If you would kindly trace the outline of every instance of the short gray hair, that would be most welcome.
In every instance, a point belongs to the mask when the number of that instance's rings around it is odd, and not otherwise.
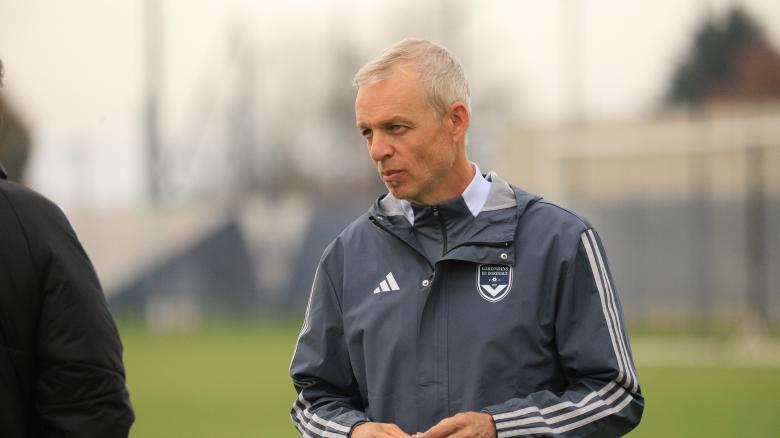
[[[445,48],[427,40],[411,38],[407,38],[398,42],[386,50],[378,57],[372,60],[359,69],[353,80],[353,85],[358,88],[362,86],[369,86],[388,78],[400,65],[410,63],[414,64],[419,75],[429,104],[439,118],[443,117],[451,104],[457,101],[463,102],[470,113],[470,89],[461,64],[457,57]]]

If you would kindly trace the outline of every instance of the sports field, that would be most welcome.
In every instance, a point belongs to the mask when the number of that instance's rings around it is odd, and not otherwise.
[[[128,383],[137,418],[131,434],[133,438],[180,437],[197,438],[298,437],[289,420],[288,411],[295,394],[286,373],[298,329],[297,323],[210,324],[190,334],[151,334],[136,324],[124,322],[119,324],[124,344]],[[733,436],[780,437],[780,375],[779,344],[776,340],[750,344],[708,339],[636,337],[633,341],[640,380],[647,403],[642,423],[630,437],[729,437]]]

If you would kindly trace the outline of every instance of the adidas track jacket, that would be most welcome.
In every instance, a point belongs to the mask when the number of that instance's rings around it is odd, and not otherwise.
[[[298,396],[291,411],[292,421],[303,437],[346,438],[354,425],[366,421],[395,423],[408,434],[424,431],[442,419],[463,411],[486,411],[494,417],[498,438],[520,436],[610,437],[624,435],[639,423],[644,405],[623,320],[621,308],[600,239],[588,222],[575,214],[511,186],[492,173],[487,176],[491,184],[487,202],[478,215],[473,217],[460,197],[430,208],[433,215],[411,226],[390,193],[349,226],[326,249],[318,267],[290,371]],[[433,257],[420,236],[436,228],[442,255]]]

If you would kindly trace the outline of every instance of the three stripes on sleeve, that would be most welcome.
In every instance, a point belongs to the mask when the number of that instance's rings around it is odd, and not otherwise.
[[[628,339],[624,332],[613,288],[594,232],[590,229],[581,234],[581,242],[587,254],[590,266],[599,295],[603,315],[608,329],[612,350],[618,364],[618,377],[598,390],[590,392],[577,402],[566,401],[545,407],[532,406],[510,412],[494,415],[499,438],[538,434],[561,434],[584,426],[620,411],[633,401],[638,392],[639,385],[634,367],[628,352]]]

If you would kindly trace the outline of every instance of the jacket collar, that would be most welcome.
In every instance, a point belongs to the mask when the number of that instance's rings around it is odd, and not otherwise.
[[[474,171],[474,175],[470,183],[459,197],[464,201],[472,217],[476,217],[482,209],[488,197],[491,185],[489,181],[481,174],[478,165],[471,161],[470,163]],[[415,224],[415,208],[409,201],[396,199],[400,208],[411,225]]]
[[[536,196],[520,191],[526,195],[518,197],[515,193],[515,189],[509,184],[501,178],[495,172],[491,171],[483,177],[489,184],[487,196],[479,213],[509,208],[517,206],[519,211],[523,211]],[[405,217],[405,213],[401,205],[401,201],[388,192],[376,200],[369,212],[370,215],[375,216],[381,215],[386,216],[401,216]]]
[[[484,263],[513,263],[514,259],[513,243],[519,219],[529,206],[540,198],[510,185],[493,172],[486,174],[486,180],[490,182],[490,188],[484,206],[465,232],[452,236],[448,253],[443,259],[463,260]],[[420,247],[412,228],[400,206],[399,200],[388,193],[378,199],[369,211],[369,218],[382,228],[391,233],[419,251]],[[456,206],[457,199],[442,203],[445,208]],[[453,206],[448,206],[448,202],[454,202]]]
[[[482,203],[480,208],[475,216],[484,211],[490,211],[514,207],[517,206],[524,210],[527,203],[530,199],[523,199],[519,205],[514,193],[512,187],[505,181],[498,176],[495,172],[492,171],[484,176],[480,175],[484,181],[488,183],[486,198],[484,200],[476,198],[482,196],[476,194],[470,205],[468,198],[464,200],[473,213],[478,203]],[[398,199],[388,192],[376,201],[369,212],[370,215],[402,216],[408,217],[402,204],[406,202]],[[483,192],[484,188],[481,187],[473,191]],[[476,183],[472,182],[467,190]]]
[[[6,180],[7,178],[7,173],[3,167],[1,162],[0,164],[0,179]]]

